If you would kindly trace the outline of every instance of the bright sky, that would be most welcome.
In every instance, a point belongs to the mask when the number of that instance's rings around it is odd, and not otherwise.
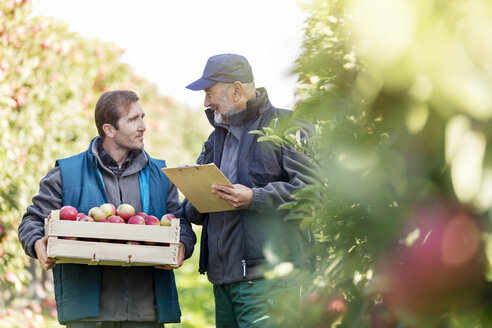
[[[68,23],[70,30],[78,32],[84,36],[113,42],[126,51],[121,60],[131,65],[136,73],[157,84],[162,95],[171,95],[179,102],[186,104],[192,108],[203,108],[203,92],[186,90],[185,86],[200,77],[208,57],[222,53],[236,53],[244,55],[251,64],[257,86],[267,88],[272,104],[278,107],[291,108],[295,101],[294,94],[297,78],[289,73],[299,52],[302,39],[305,15],[301,10],[296,0],[249,0],[245,1],[225,0],[81,0],[33,0],[35,13],[55,17]]]

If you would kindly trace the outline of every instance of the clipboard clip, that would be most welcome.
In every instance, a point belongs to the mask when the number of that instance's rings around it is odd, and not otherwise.
[[[199,166],[199,164],[188,164],[184,165],[176,166],[176,168],[181,168],[192,167]]]

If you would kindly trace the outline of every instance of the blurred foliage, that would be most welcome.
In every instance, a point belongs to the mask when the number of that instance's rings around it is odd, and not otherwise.
[[[146,113],[147,133],[147,150],[153,156],[168,160],[168,166],[194,162],[201,148],[201,141],[205,140],[210,128],[203,113],[196,113],[175,102],[172,98],[159,95],[156,86],[133,73],[129,66],[120,62],[119,58],[123,51],[113,44],[105,43],[96,39],[86,39],[70,31],[65,23],[46,17],[32,16],[30,0],[1,0],[0,5],[0,325],[7,327],[42,327],[37,312],[30,307],[43,303],[38,299],[32,299],[32,291],[27,288],[33,277],[28,269],[28,257],[24,255],[17,238],[17,229],[21,218],[32,196],[37,193],[40,179],[53,167],[56,159],[70,156],[87,149],[90,140],[97,134],[93,117],[95,102],[104,91],[116,89],[130,89],[136,92]],[[15,313],[15,318],[6,320]]]
[[[309,186],[296,194],[296,201],[284,206],[304,226],[313,226],[316,238],[315,253],[318,259],[317,271],[304,275],[307,293],[297,310],[287,303],[278,320],[284,327],[491,327],[490,308],[490,226],[492,199],[491,168],[492,68],[492,44],[489,39],[492,28],[492,2],[485,0],[470,1],[464,0],[313,0],[305,1],[304,8],[308,15],[302,48],[293,71],[299,75],[299,100],[295,110],[295,117],[310,120],[316,126],[317,134],[308,146],[300,143],[295,126],[288,128],[275,122],[263,132],[262,140],[293,145],[307,153],[320,168],[317,184]]]

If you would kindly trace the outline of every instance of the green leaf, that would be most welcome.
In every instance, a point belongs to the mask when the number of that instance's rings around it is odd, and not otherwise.
[[[254,130],[247,132],[250,134],[262,135],[265,135],[265,133],[259,130]]]
[[[303,221],[300,224],[300,228],[303,230],[305,230],[311,227],[313,223],[313,218],[311,217],[305,217]]]
[[[290,214],[289,214],[284,218],[284,222],[285,221],[302,220],[306,218],[306,216],[304,215],[292,213]]]
[[[299,130],[300,130],[300,127],[298,126],[293,126],[288,128],[287,128],[284,133],[286,135],[294,133]]]
[[[280,210],[289,210],[293,208],[297,205],[297,202],[295,201],[291,201],[293,202],[288,202],[280,205],[278,208]]]
[[[272,142],[276,144],[283,144],[284,142],[284,141],[281,137],[274,135],[270,135],[268,136],[263,136],[258,138],[258,142],[263,142],[268,141]]]

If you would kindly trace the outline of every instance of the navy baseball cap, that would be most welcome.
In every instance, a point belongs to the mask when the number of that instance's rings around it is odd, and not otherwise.
[[[189,89],[197,91],[207,89],[219,82],[228,83],[232,83],[238,81],[245,83],[253,82],[254,80],[251,67],[245,57],[235,54],[219,54],[221,55],[216,55],[209,58],[204,69],[202,77],[185,87]]]

